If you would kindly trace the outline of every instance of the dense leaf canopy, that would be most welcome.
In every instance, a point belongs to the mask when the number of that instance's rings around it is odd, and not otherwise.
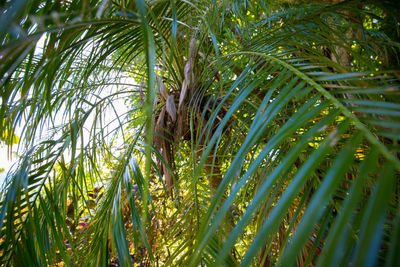
[[[79,1],[1,0],[0,5],[0,85],[1,89],[0,140],[7,145],[17,147],[18,161],[8,173],[0,198],[0,266],[45,266],[49,265],[86,266],[319,266],[399,266],[400,236],[400,86],[400,7],[392,1],[342,1],[180,0],[83,0]]]

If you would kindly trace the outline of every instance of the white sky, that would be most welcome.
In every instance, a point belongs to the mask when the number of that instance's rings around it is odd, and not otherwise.
[[[12,160],[7,156],[8,152],[7,147],[6,145],[0,145],[0,169],[6,169],[2,172],[0,172],[0,187],[2,185],[8,171],[12,165],[16,161],[16,157],[12,157]]]
[[[0,145],[0,169],[4,169],[4,171],[0,172],[0,188],[3,183],[7,173],[13,164],[17,162],[18,157],[14,156],[12,158],[8,158],[7,147],[6,145]],[[137,85],[134,79],[127,74],[123,74],[124,77],[119,81],[124,84],[120,86],[112,85],[106,86],[99,97],[104,97],[125,87],[133,87]],[[109,129],[114,129],[118,124],[118,123],[115,119],[117,115],[111,109],[105,113],[103,119],[105,120],[103,125],[107,125],[111,121],[115,120],[114,122],[109,125]],[[117,100],[113,101],[116,111],[121,119],[125,117],[124,115],[129,110],[122,99]],[[43,49],[43,45],[45,40],[45,35],[43,35],[38,42],[35,52],[37,54],[41,54]],[[84,126],[88,126],[94,121],[93,115],[90,115]],[[84,131],[84,143],[89,142],[89,133],[86,131]],[[18,145],[14,145],[13,147],[14,153],[18,146]],[[41,135],[46,137],[45,128]],[[122,143],[122,140],[116,140],[116,143]],[[84,49],[83,54],[88,53]],[[17,128],[16,136],[19,136]],[[129,96],[125,94],[124,96]]]
[[[14,155],[10,158],[8,156],[8,150],[7,146],[3,144],[4,145],[0,145],[0,169],[4,169],[4,171],[0,172],[0,188],[1,188],[7,174],[12,165],[18,161],[18,157]],[[109,124],[108,128],[113,129],[118,126],[118,121],[115,119],[117,115],[109,109],[109,113],[108,111],[103,118],[104,122],[103,126]],[[122,99],[117,99],[119,100],[113,101],[116,111],[121,117],[121,121],[125,117],[125,113],[129,110]],[[88,131],[83,131],[83,136],[85,143],[90,141],[90,137]],[[85,124],[89,127],[93,123],[94,117],[92,114],[87,120]],[[122,137],[118,135],[120,138],[114,143],[118,144],[122,144]],[[18,145],[13,145],[12,149],[15,154]],[[46,132],[42,132],[42,136],[46,136]],[[109,88],[112,90],[115,88]],[[16,134],[18,135],[18,131]],[[43,130],[46,131],[46,129]]]

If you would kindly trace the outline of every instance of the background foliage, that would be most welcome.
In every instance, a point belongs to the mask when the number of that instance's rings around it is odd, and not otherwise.
[[[68,1],[13,0],[1,1],[0,34],[0,84],[1,88],[0,139],[9,145],[18,142],[19,162],[8,174],[1,196],[0,223],[1,234],[0,245],[1,265],[10,266],[76,265],[83,266],[237,266],[300,266],[375,265],[398,266],[400,245],[399,160],[400,114],[399,21],[400,9],[393,1],[269,1],[247,0],[202,1],[170,0],[145,1],[105,0]]]

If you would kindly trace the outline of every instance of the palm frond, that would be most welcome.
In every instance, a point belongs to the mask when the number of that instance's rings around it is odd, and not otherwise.
[[[368,265],[395,264],[398,245],[400,147],[399,58],[398,10],[385,1],[381,3],[345,1],[333,5],[309,3],[292,4],[274,1],[106,1],[13,1],[4,4],[0,24],[0,84],[1,88],[0,137],[10,145],[19,136],[18,152],[21,159],[9,173],[0,201],[0,263],[6,265],[25,266],[51,264],[102,266],[117,263],[121,265],[213,266]]]

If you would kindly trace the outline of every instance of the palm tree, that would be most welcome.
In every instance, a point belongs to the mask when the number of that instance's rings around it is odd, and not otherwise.
[[[177,266],[271,266],[398,265],[400,223],[399,182],[399,142],[400,132],[398,7],[390,1],[347,1],[336,3],[294,3],[255,0],[207,1],[141,0],[41,1],[2,1],[0,65],[1,79],[0,137],[10,145],[18,134],[19,163],[9,172],[1,196],[0,225],[1,233],[0,246],[1,264],[15,266],[69,265],[92,266],[172,265]]]

